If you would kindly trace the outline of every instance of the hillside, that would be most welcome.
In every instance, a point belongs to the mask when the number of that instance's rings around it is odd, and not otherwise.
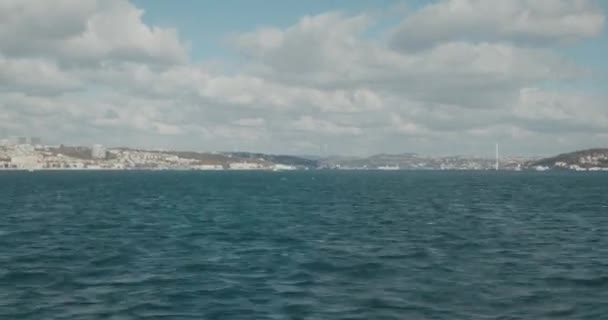
[[[598,148],[594,149],[590,149],[561,154],[556,156],[539,160],[531,163],[530,166],[535,167],[540,166],[559,169],[560,168],[568,169],[572,167],[588,168],[608,168],[608,148]]]
[[[345,168],[362,169],[397,168],[407,170],[487,170],[494,169],[497,160],[489,158],[460,156],[429,156],[412,153],[405,153],[401,154],[380,154],[367,157],[358,158],[336,157],[329,158],[321,161],[320,166],[324,168]],[[502,170],[515,170],[521,168],[526,161],[525,159],[515,158],[501,158],[499,165]]]

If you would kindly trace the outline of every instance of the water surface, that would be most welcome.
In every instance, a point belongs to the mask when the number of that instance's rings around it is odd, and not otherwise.
[[[602,319],[608,315],[608,174],[596,173],[392,172],[38,172],[32,173],[0,172],[0,319],[438,319]]]

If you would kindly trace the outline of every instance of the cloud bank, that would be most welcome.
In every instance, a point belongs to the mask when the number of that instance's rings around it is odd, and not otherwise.
[[[603,35],[605,16],[592,0],[520,0],[493,2],[477,0],[437,0],[417,9],[407,11],[397,23],[383,29],[380,36],[369,33],[384,17],[365,13],[328,12],[304,17],[285,28],[266,27],[226,36],[235,52],[242,58],[237,72],[217,70],[190,55],[191,40],[180,37],[179,30],[144,23],[144,10],[125,0],[74,0],[46,1],[0,0],[0,127],[14,134],[38,135],[55,142],[208,150],[243,150],[307,154],[318,153],[321,146],[328,145],[331,153],[362,154],[381,152],[465,153],[474,154],[491,153],[495,141],[506,145],[507,152],[524,154],[547,153],[600,145],[608,134],[608,110],[605,97],[570,85],[594,76],[594,66],[580,64],[561,53],[563,48],[577,46]]]

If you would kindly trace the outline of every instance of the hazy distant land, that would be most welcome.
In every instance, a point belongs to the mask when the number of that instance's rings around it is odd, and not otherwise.
[[[462,156],[431,156],[412,153],[394,154],[380,154],[367,157],[346,157],[342,156],[320,157],[313,157],[242,152],[207,152],[134,149],[130,148],[107,148],[97,145],[92,147],[80,146],[51,146],[22,144],[0,146],[0,169],[29,170],[89,169],[124,170],[142,169],[157,170],[307,170],[320,169],[353,170],[496,170],[496,159],[490,158]],[[608,170],[608,149],[589,149],[542,159],[532,159],[520,157],[499,157],[498,162],[498,170],[537,170],[541,171],[553,169],[587,171],[599,171]]]

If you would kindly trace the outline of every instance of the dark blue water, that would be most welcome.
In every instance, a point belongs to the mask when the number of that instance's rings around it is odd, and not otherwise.
[[[0,173],[0,319],[594,319],[608,319],[608,174],[453,172],[307,172],[279,173],[231,172],[205,173],[177,172],[76,172]]]

